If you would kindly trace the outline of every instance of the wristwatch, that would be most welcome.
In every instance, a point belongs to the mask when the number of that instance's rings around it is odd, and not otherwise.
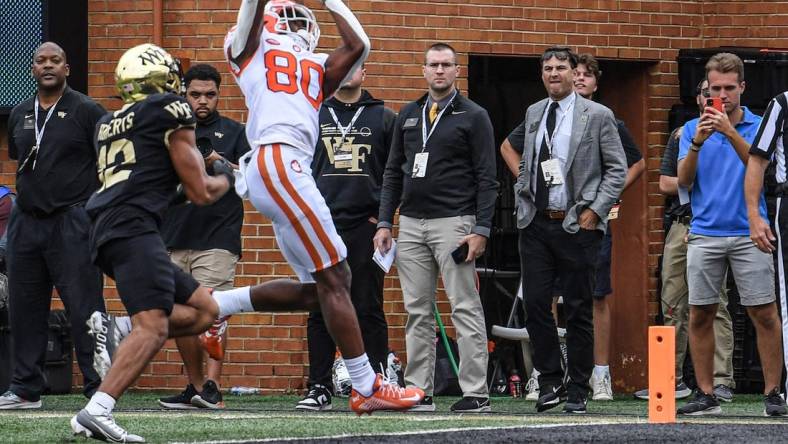
[[[702,146],[702,144],[697,143],[694,138],[692,140],[691,138],[691,143],[690,150],[695,152],[699,152]]]

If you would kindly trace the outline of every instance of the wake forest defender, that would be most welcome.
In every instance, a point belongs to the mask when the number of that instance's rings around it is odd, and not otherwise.
[[[180,181],[187,198],[196,204],[208,205],[226,193],[232,181],[232,167],[212,152],[213,168],[219,177],[207,176],[202,158],[195,147],[195,119],[188,103],[175,93],[180,92],[180,68],[168,53],[155,45],[145,44],[130,49],[121,57],[116,70],[117,88],[126,103],[123,108],[100,119],[95,137],[101,186],[88,201],[86,208],[92,220],[90,239],[93,259],[107,275],[115,280],[119,295],[131,318],[121,325],[105,315],[94,314],[89,325],[96,339],[98,352],[94,364],[104,380],[86,407],[70,420],[74,433],[101,440],[116,442],[145,442],[142,437],[131,434],[115,423],[112,412],[116,401],[137,378],[168,337],[195,335],[206,330],[218,314],[218,309],[208,290],[171,262],[159,231],[163,215]],[[107,370],[109,358],[114,350],[113,365]],[[126,337],[117,345],[118,338],[125,333]]]

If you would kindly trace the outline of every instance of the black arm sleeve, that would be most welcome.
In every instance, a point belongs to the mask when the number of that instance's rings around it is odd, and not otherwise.
[[[384,107],[383,116],[383,121],[384,139],[385,149],[389,152],[392,142],[395,125],[397,118],[397,114],[392,110],[390,108]]]
[[[473,133],[470,138],[470,142],[472,149],[472,159],[477,188],[476,205],[476,226],[472,232],[489,237],[489,231],[492,227],[492,222],[498,186],[496,174],[495,143],[493,129],[489,116],[486,111],[482,110],[474,117],[476,120]]]
[[[400,203],[403,183],[403,166],[405,162],[405,158],[403,142],[403,133],[402,129],[404,122],[404,113],[401,113],[395,121],[392,133],[391,144],[385,169],[381,193],[379,213],[378,218],[380,227],[390,227],[393,223],[393,215]]]
[[[9,158],[13,160],[18,160],[18,149],[15,141],[14,134],[15,127],[18,123],[18,117],[19,117],[17,113],[12,112],[9,118],[7,128],[8,146],[9,154]]]

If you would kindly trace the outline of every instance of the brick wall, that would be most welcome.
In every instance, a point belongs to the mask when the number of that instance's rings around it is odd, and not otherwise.
[[[661,217],[663,200],[658,190],[658,168],[667,131],[667,117],[670,106],[678,101],[677,54],[679,48],[728,45],[788,47],[788,1],[523,0],[349,0],[348,5],[357,13],[373,42],[365,86],[396,109],[421,95],[425,89],[419,66],[425,46],[437,40],[450,42],[461,54],[460,63],[467,64],[467,54],[535,56],[550,44],[564,44],[611,59],[656,61],[649,73],[647,132],[644,149],[648,169],[649,285],[650,317],[656,313],[656,265],[662,246]],[[258,314],[233,317],[223,386],[242,385],[259,386],[274,392],[303,388],[306,370],[305,316],[298,314]],[[234,22],[238,0],[172,0],[164,2],[163,46],[177,56],[216,64],[224,74],[220,108],[225,115],[244,121],[246,114],[243,101],[222,61],[221,45],[227,28]],[[135,1],[97,0],[89,1],[89,93],[110,110],[120,107],[114,99],[113,70],[118,57],[130,46],[152,40],[152,0]],[[244,257],[238,268],[237,285],[249,285],[292,274],[277,250],[269,221],[247,206],[244,233]],[[136,385],[142,388],[179,388],[185,384],[178,355],[170,341]],[[397,279],[391,275],[386,279],[385,302],[392,349],[404,351],[403,328],[405,317]],[[315,9],[323,30],[321,49],[336,48],[339,39],[327,13],[313,0],[305,3]],[[2,183],[13,183],[14,165],[7,161],[5,128],[0,126]],[[111,311],[123,311],[112,288],[107,288],[108,306]],[[450,312],[444,294],[439,295],[441,313]],[[460,87],[467,91],[467,78],[459,79]]]

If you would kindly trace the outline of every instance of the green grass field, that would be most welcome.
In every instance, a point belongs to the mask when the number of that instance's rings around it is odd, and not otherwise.
[[[647,402],[621,396],[614,402],[589,402],[589,415],[566,416],[558,410],[536,415],[533,402],[505,397],[493,398],[493,413],[456,415],[449,412],[449,407],[458,397],[436,397],[438,410],[434,413],[407,414],[383,412],[361,417],[349,412],[346,399],[335,398],[333,412],[309,413],[296,412],[293,408],[298,399],[294,396],[225,396],[226,409],[221,411],[166,411],[159,409],[156,400],[162,393],[141,392],[125,395],[116,408],[116,420],[131,432],[142,435],[150,442],[198,442],[203,441],[330,437],[460,429],[496,428],[565,424],[633,424],[646,422]],[[85,399],[79,395],[43,397],[44,407],[38,410],[0,412],[0,442],[83,442],[82,438],[73,438],[68,421],[85,403]],[[692,422],[763,423],[774,423],[775,419],[761,417],[762,397],[753,395],[738,395],[733,403],[723,405],[723,417],[697,419]]]

